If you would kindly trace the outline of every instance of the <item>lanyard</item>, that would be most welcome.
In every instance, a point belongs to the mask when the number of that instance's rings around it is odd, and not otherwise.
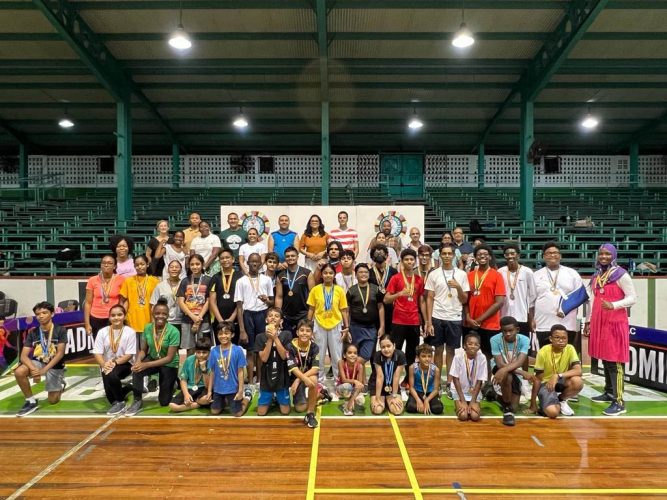
[[[426,398],[431,374],[431,366],[429,365],[426,370],[426,378],[424,375],[424,370],[420,368],[420,376],[422,387],[422,391],[424,398]]]
[[[332,309],[333,303],[334,289],[335,285],[332,285],[330,290],[328,293],[326,287],[323,283],[322,287],[324,300],[324,307],[325,311],[331,311]]]
[[[153,323],[153,337],[154,345],[156,352],[157,359],[161,358],[161,351],[166,331],[168,324],[165,325],[161,332],[157,336],[157,328],[155,323]]]

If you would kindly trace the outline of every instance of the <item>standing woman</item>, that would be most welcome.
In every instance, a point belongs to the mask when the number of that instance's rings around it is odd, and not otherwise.
[[[84,306],[84,326],[87,334],[95,336],[99,330],[109,324],[109,314],[112,306],[120,302],[120,291],[125,278],[114,273],[117,259],[112,255],[104,255],[101,260],[100,271],[98,275],[89,278],[86,287],[86,296]]]
[[[126,310],[119,303],[111,307],[109,318],[110,325],[101,329],[96,339],[92,353],[100,367],[106,396],[112,407],[106,413],[112,416],[121,413],[125,410],[125,397],[129,391],[122,388],[121,380],[131,375],[131,368],[136,350],[136,333],[134,329],[125,325]]]
[[[180,263],[181,274],[180,277],[182,279],[186,277],[186,254],[184,244],[185,236],[183,231],[179,230],[174,233],[172,240],[165,240],[155,249],[154,259],[161,259],[163,268],[161,276],[163,281],[169,278],[169,274],[168,268],[171,262],[176,261]]]
[[[220,267],[218,259],[218,255],[221,251],[222,245],[219,237],[210,232],[210,225],[208,221],[202,220],[199,224],[200,236],[195,237],[191,243],[190,248],[190,256],[198,254],[204,258],[204,266],[203,271],[205,275],[212,276],[220,271]]]
[[[610,404],[602,413],[609,416],[614,416],[626,413],[623,397],[624,364],[629,362],[629,326],[627,309],[636,303],[636,292],[631,278],[625,270],[617,265],[617,249],[610,243],[605,243],[599,248],[596,265],[596,271],[590,283],[592,291],[591,304],[584,330],[584,335],[589,336],[588,350],[591,357],[602,360],[604,369],[605,383],[605,394],[591,398],[593,402]]]
[[[181,349],[187,349],[189,354],[194,353],[195,341],[204,334],[210,335],[209,307],[210,277],[203,274],[204,258],[200,255],[196,254],[190,257],[189,263],[191,274],[189,278],[184,278],[181,282],[177,292],[178,304],[183,314],[181,326]],[[212,345],[216,344],[212,340]]]
[[[149,264],[148,273],[150,276],[162,277],[165,266],[165,262],[161,257],[157,255],[157,249],[161,246],[166,245],[170,238],[169,233],[169,226],[167,220],[159,220],[156,225],[156,229],[157,235],[150,238],[146,251],[146,255]]]
[[[126,278],[120,290],[121,300],[121,304],[127,312],[126,320],[128,325],[137,332],[142,332],[144,328],[151,320],[151,310],[150,299],[159,281],[157,277],[147,275],[148,261],[144,255],[138,255],[134,260],[136,275]]]
[[[168,276],[155,287],[151,296],[150,301],[151,306],[154,306],[160,298],[166,299],[169,310],[168,322],[177,328],[180,333],[181,330],[182,312],[178,304],[177,293],[181,282],[182,266],[178,260],[173,260],[167,267]]]
[[[132,239],[124,235],[115,235],[110,238],[110,248],[114,255],[116,260],[116,273],[121,276],[127,277],[132,276],[136,273],[132,256],[134,248],[134,243]]]
[[[247,232],[247,238],[248,242],[241,245],[238,251],[239,264],[242,272],[247,275],[249,270],[248,267],[248,259],[254,252],[261,256],[262,267],[264,264],[266,259],[267,249],[264,243],[259,240],[259,231],[255,228],[249,228]]]
[[[326,232],[321,219],[317,214],[313,214],[310,218],[308,223],[299,241],[298,249],[301,254],[305,256],[305,267],[312,271],[316,270],[318,261],[323,258],[326,254],[327,243],[329,236]]]

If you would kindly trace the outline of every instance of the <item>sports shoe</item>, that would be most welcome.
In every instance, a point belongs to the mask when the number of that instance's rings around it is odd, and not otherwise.
[[[401,399],[404,403],[408,401],[409,398],[408,391],[404,389],[401,389],[400,393]]]
[[[326,378],[329,379],[334,379],[333,370],[331,366],[328,371],[326,373]]]
[[[135,401],[127,408],[124,415],[130,417],[135,415],[139,412],[141,411],[143,405],[141,400],[136,400],[138,401]]]
[[[314,428],[318,427],[318,422],[316,418],[315,417],[314,413],[307,413],[305,417],[304,418],[304,423],[310,428]]]
[[[363,385],[365,386],[364,387],[362,391],[362,394],[368,394],[369,392],[369,388],[367,383]]]
[[[365,403],[365,398],[363,394],[359,394],[355,400],[355,403],[357,406],[364,407]]]
[[[249,402],[252,401],[253,395],[253,391],[250,387],[246,387],[244,390],[244,398],[248,400]]]
[[[350,409],[345,405],[343,405],[343,414],[346,416],[352,416],[354,415],[354,411]]]
[[[446,397],[451,400],[453,400],[453,397],[450,386],[448,386],[445,392]]]
[[[111,408],[105,413],[110,416],[114,416],[120,414],[125,410],[126,406],[125,402],[123,401],[119,401],[114,403],[111,407]]]
[[[155,378],[151,378],[148,382],[146,386],[148,390],[148,392],[154,392],[156,391],[158,387],[158,383],[156,379]]]
[[[503,413],[503,417],[502,421],[503,425],[510,426],[514,426],[515,424],[515,418],[513,413],[508,411],[507,411]]]
[[[613,398],[609,395],[607,393],[603,393],[598,396],[593,397],[592,396],[591,401],[595,403],[611,403],[613,402]]]
[[[560,414],[564,416],[571,416],[575,415],[575,413],[569,405],[567,401],[563,400],[564,401],[560,401]]]
[[[578,403],[579,401],[579,396],[577,395],[574,396],[569,398],[568,399],[567,401],[575,403]]]
[[[34,404],[26,400],[24,404],[21,408],[17,413],[16,416],[19,417],[27,416],[35,411],[39,408],[38,401],[39,400],[35,400]]]
[[[320,394],[322,403],[326,403],[332,401],[332,397],[327,388],[322,384],[318,384],[318,390]]]
[[[610,404],[610,406],[603,411],[603,414],[609,416],[615,416],[620,415],[626,413],[626,409],[624,405],[615,401],[614,402]]]

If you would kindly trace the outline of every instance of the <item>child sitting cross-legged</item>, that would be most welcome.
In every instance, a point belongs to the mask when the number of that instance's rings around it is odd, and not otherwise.
[[[195,351],[193,355],[188,356],[181,367],[179,375],[180,379],[179,384],[181,391],[174,397],[169,405],[170,411],[178,413],[210,405],[211,401],[207,396],[208,379],[210,375],[210,371],[208,367],[208,360],[211,350],[211,340],[207,337],[203,337],[195,342]]]

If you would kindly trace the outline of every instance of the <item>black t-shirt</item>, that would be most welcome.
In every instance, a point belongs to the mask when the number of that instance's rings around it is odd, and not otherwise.
[[[149,241],[148,246],[151,250],[151,256],[152,260],[147,270],[147,274],[153,276],[159,277],[161,280],[165,264],[163,256],[157,259],[155,257],[156,252],[160,245],[160,241],[156,237],[151,237]],[[173,244],[173,238],[169,237],[167,241],[168,244]]]
[[[390,361],[384,357],[380,351],[374,353],[372,360],[372,370],[368,382],[369,390],[371,394],[375,394],[376,374],[376,365],[380,365],[383,374],[382,389],[382,395],[385,396],[389,394],[384,389],[386,385],[391,385],[391,383],[387,384],[384,377],[388,376],[387,370],[389,366],[385,361]],[[405,366],[407,363],[405,354],[401,350],[396,349],[393,354],[391,359],[394,363],[393,368],[392,379],[393,381],[393,375],[399,366]]]
[[[289,271],[289,281],[294,280],[292,288],[293,295],[289,296],[289,288],[287,275],[289,270],[282,270],[278,275],[277,280],[280,284],[276,283],[276,286],[282,286],[283,298],[282,309],[284,317],[293,322],[306,318],[309,307],[307,301],[309,293],[308,284],[308,278],[310,271],[303,267],[299,266],[295,274]]]
[[[393,314],[393,304],[385,304],[385,333],[391,333],[392,320]],[[394,275],[398,274],[398,271],[394,267],[387,266],[387,273],[385,276],[385,278],[383,287],[385,290],[390,280]],[[370,271],[369,278],[369,282],[378,286],[378,288],[382,288],[378,282],[375,273],[373,269],[376,266],[372,266]],[[385,293],[379,291],[381,301],[384,299]],[[379,322],[380,321],[376,322],[376,326],[379,327]]]
[[[346,295],[351,319],[351,323],[367,327],[374,326],[379,323],[378,303],[382,303],[383,297],[378,288],[375,284],[368,283],[366,286],[361,287],[357,284],[353,285],[347,292]],[[363,313],[364,305],[364,301],[368,292],[368,301],[366,305],[367,312]]]
[[[67,329],[60,325],[54,325],[50,346],[48,343],[49,331],[43,332],[40,337],[40,328],[36,327],[30,330],[27,335],[24,342],[24,347],[31,347],[32,351],[30,355],[31,359],[39,361],[47,365],[49,361],[56,354],[58,345],[63,344],[67,345]],[[64,358],[51,368],[58,369],[64,369]],[[48,354],[44,357],[42,343],[49,350]]]
[[[287,346],[287,364],[291,377],[292,381],[297,377],[290,372],[298,368],[303,374],[315,366],[319,366],[319,349],[316,343],[311,340],[308,351],[304,352],[301,351],[298,346],[298,339],[293,339]]]
[[[287,360],[281,358],[274,344],[271,349],[268,361],[262,363],[260,377],[260,390],[273,392],[289,387],[289,376]],[[258,353],[264,349],[268,341],[267,333],[260,333],[255,340],[254,351]],[[281,331],[278,336],[280,341],[286,350],[292,339],[291,333],[287,331]]]
[[[398,273],[396,269],[390,266],[387,266],[387,272],[385,276],[384,282],[383,284],[379,283],[375,273],[374,269],[378,269],[373,265],[370,270],[369,277],[369,282],[376,285],[380,288],[386,289],[391,277]],[[382,296],[384,299],[384,292]]]
[[[221,315],[225,318],[227,318],[231,316],[236,308],[236,304],[234,301],[235,287],[238,280],[244,275],[240,270],[234,270],[232,275],[230,287],[229,291],[225,292],[223,284],[221,272],[214,275],[211,280],[210,287],[210,291],[216,291],[216,304]],[[228,293],[230,298],[225,299],[224,297]]]

